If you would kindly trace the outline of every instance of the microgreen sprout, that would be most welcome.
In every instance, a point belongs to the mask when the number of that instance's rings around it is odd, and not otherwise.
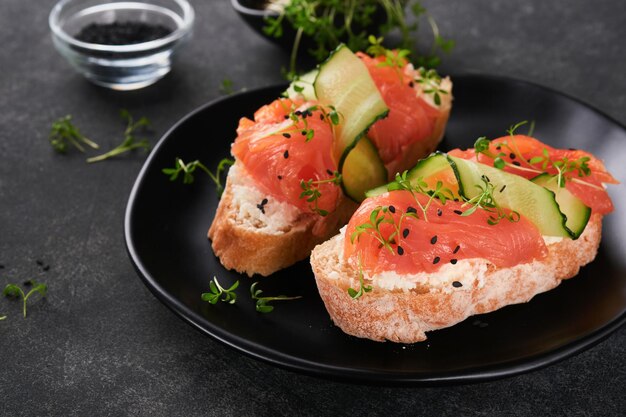
[[[5,315],[1,316],[0,317],[0,321],[4,320],[8,317]]]
[[[175,166],[172,168],[166,168],[162,169],[163,173],[169,176],[170,181],[175,181],[182,172],[183,176],[183,184],[190,184],[194,182],[194,178],[193,174],[197,168],[205,172],[211,179],[215,183],[217,192],[221,195],[223,191],[222,176],[229,166],[234,165],[234,160],[227,158],[222,159],[218,164],[215,172],[213,172],[198,160],[186,163],[180,158],[175,158]]]
[[[107,159],[135,149],[142,148],[147,151],[150,149],[150,143],[145,139],[139,139],[135,136],[137,131],[145,129],[150,126],[150,121],[146,117],[142,117],[136,121],[127,110],[123,109],[120,112],[120,116],[127,124],[124,133],[124,140],[120,145],[103,154],[86,159],[88,163],[92,163],[102,161]]]
[[[38,283],[33,280],[30,280],[26,282],[31,285],[32,285],[32,289],[26,294],[18,285],[14,284],[7,284],[3,291],[3,295],[10,298],[22,298],[22,303],[23,317],[26,318],[27,314],[27,302],[29,298],[33,295],[38,293],[42,297],[46,297],[48,288],[46,284],[42,283]]]
[[[233,93],[234,91],[234,85],[232,80],[228,78],[224,78],[221,83],[220,88],[220,92],[223,94],[229,95]]]
[[[385,59],[376,66],[383,67],[388,67],[393,68],[399,77],[401,82],[403,81],[403,74],[401,70],[407,63],[407,57],[410,55],[411,51],[407,49],[389,50],[382,45],[383,38],[371,35],[367,38],[370,44],[366,51],[369,54],[374,57],[382,57]]]
[[[229,304],[235,304],[237,296],[235,292],[239,285],[238,279],[233,285],[228,288],[223,288],[215,276],[213,278],[209,283],[209,292],[201,294],[201,299],[214,305],[219,301],[225,302]]]
[[[419,208],[420,207],[425,221],[428,221],[427,215],[427,211],[434,199],[438,199],[442,205],[446,204],[447,200],[454,199],[454,193],[448,188],[443,186],[443,181],[437,181],[434,189],[430,189],[428,185],[422,177],[412,181],[407,178],[409,171],[405,171],[401,174],[396,174],[395,181],[388,185],[388,191],[399,190],[404,190],[410,192]],[[418,194],[430,196],[426,204],[422,204],[417,197]]]
[[[486,175],[482,175],[481,178],[482,185],[477,183],[474,187],[478,188],[479,192],[476,196],[466,201],[463,206],[470,205],[471,207],[462,212],[461,216],[468,216],[474,213],[479,208],[484,210],[490,214],[487,220],[488,224],[495,225],[505,218],[512,222],[517,222],[520,218],[519,212],[513,211],[507,212],[498,204],[494,196],[495,187]]]
[[[274,306],[269,305],[270,302],[277,301],[283,301],[299,299],[303,296],[288,296],[284,295],[272,296],[262,296],[263,291],[257,288],[258,282],[254,282],[250,288],[251,298],[256,301],[255,307],[257,312],[264,313],[268,313],[274,310]]]
[[[449,92],[441,88],[441,78],[435,69],[426,69],[422,67],[418,69],[419,77],[414,80],[417,83],[421,84],[423,93],[432,95],[434,103],[438,106],[442,105],[441,104],[441,95],[447,95]]]
[[[340,185],[342,177],[338,171],[335,171],[332,177],[327,179],[314,181],[313,179],[306,180],[301,180],[300,185],[303,191],[301,193],[299,197],[301,199],[305,198],[307,202],[312,203],[310,205],[310,209],[321,216],[326,216],[330,213],[326,210],[319,208],[318,201],[322,195],[321,191],[319,189],[320,184],[331,184]]]
[[[357,299],[361,297],[364,293],[371,292],[373,288],[370,284],[369,286],[364,283],[364,276],[359,257],[359,269],[358,273],[359,279],[359,287],[358,291],[352,288],[348,288],[348,292],[349,296],[353,299]]]
[[[53,122],[49,136],[50,143],[55,150],[60,153],[66,153],[69,145],[73,146],[83,153],[85,150],[83,144],[95,149],[99,148],[98,144],[85,137],[72,122],[72,115],[67,115]]]
[[[492,159],[494,168],[503,169],[506,167],[517,170],[529,172],[538,175],[544,173],[549,173],[550,168],[556,170],[555,178],[559,187],[565,187],[567,181],[572,181],[593,187],[598,188],[596,185],[577,179],[591,175],[591,170],[588,163],[591,159],[588,155],[573,160],[565,156],[560,159],[552,159],[550,153],[547,148],[543,148],[540,155],[535,156],[527,160],[518,149],[514,136],[519,128],[527,124],[527,121],[523,121],[509,127],[506,132],[512,137],[497,144],[499,145],[495,148],[497,152],[493,152],[490,146],[491,142],[485,137],[481,137],[477,139],[474,145],[477,161],[479,155],[482,154]],[[507,157],[516,159],[512,162],[506,161],[503,157]],[[530,122],[529,130],[534,130],[534,122]]]
[[[417,19],[427,13],[418,0],[372,0],[350,1],[328,0],[269,0],[267,9],[279,14],[275,17],[271,16],[266,19],[266,24],[263,30],[267,35],[278,38],[285,36],[285,23],[294,28],[295,35],[291,53],[289,70],[286,74],[288,78],[293,79],[296,73],[296,59],[304,36],[313,39],[313,47],[307,51],[320,63],[343,41],[352,51],[365,50],[368,46],[369,39],[368,32],[382,35],[398,29],[400,37],[399,47],[403,49],[411,49],[414,41],[413,33],[417,31],[417,24],[408,24],[404,6],[411,3],[411,11]],[[439,49],[447,53],[453,46],[453,42],[445,40],[439,35],[439,30],[432,17],[428,16],[429,23],[433,31],[434,41],[430,55],[422,61],[429,66],[437,65],[440,61],[436,54]],[[382,23],[377,24],[375,19],[378,15],[382,17]]]

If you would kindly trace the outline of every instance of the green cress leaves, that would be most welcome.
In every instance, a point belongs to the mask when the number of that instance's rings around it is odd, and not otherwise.
[[[429,55],[418,58],[421,66],[433,67],[440,63],[437,51],[449,52],[454,45],[453,41],[443,39],[439,34],[438,26],[417,0],[370,0],[352,1],[330,0],[292,0],[285,3],[279,0],[269,0],[267,8],[278,13],[276,17],[269,16],[266,20],[266,26],[262,29],[267,35],[278,38],[284,35],[285,23],[297,31],[292,48],[288,78],[294,78],[296,71],[296,60],[302,39],[305,36],[313,39],[313,46],[307,51],[320,63],[342,42],[354,51],[367,49],[368,44],[368,28],[376,37],[397,30],[400,36],[399,48],[408,50],[412,48],[418,23],[408,24],[404,6],[408,5],[416,18],[426,15],[432,30],[434,39]],[[382,16],[381,23],[375,23],[378,16]]]
[[[150,143],[145,139],[138,139],[135,135],[138,130],[142,130],[150,126],[150,121],[146,117],[142,117],[136,121],[127,110],[123,109],[120,112],[120,116],[127,124],[124,134],[124,139],[121,144],[107,152],[98,156],[92,157],[87,159],[87,163],[92,163],[102,161],[107,159],[135,149],[142,148],[147,151],[150,150]]]
[[[259,282],[255,282],[250,286],[250,291],[252,299],[256,301],[255,307],[257,312],[264,313],[268,313],[273,311],[274,307],[268,304],[271,302],[276,301],[296,300],[295,299],[303,298],[300,296],[288,296],[284,295],[272,296],[260,296],[264,292],[261,290],[256,288]]]
[[[239,281],[236,281],[231,287],[227,288],[222,287],[215,276],[209,283],[210,290],[206,293],[202,293],[201,297],[203,301],[206,301],[214,305],[219,301],[226,302],[229,304],[234,304],[237,297],[235,291],[239,285]]]
[[[591,186],[595,185],[576,179],[591,175],[591,170],[588,164],[591,158],[586,155],[574,160],[564,157],[553,161],[547,148],[542,148],[542,154],[534,157],[528,160],[522,155],[517,146],[513,137],[518,129],[529,123],[526,121],[522,121],[508,128],[506,131],[512,138],[510,142],[507,140],[499,143],[495,153],[490,150],[490,140],[485,137],[479,137],[474,144],[477,159],[480,153],[492,159],[493,159],[493,166],[499,169],[503,169],[508,166],[515,169],[534,173],[538,175],[546,173],[549,168],[554,168],[557,172],[556,177],[557,183],[561,188],[565,187],[567,181],[573,181]],[[515,156],[515,162],[508,162],[502,158],[508,155]],[[531,135],[535,127],[534,122],[530,122],[529,131],[527,135]],[[541,164],[539,169],[536,165]]]
[[[53,122],[49,136],[50,143],[54,150],[60,153],[66,153],[70,145],[75,147],[81,152],[86,152],[82,144],[86,145],[94,149],[98,149],[99,145],[85,137],[72,122],[72,115],[67,115]]]
[[[231,305],[236,303],[237,299],[236,291],[239,286],[239,281],[237,280],[233,285],[228,288],[223,287],[218,281],[216,277],[214,277],[209,283],[209,292],[203,293],[200,295],[202,300],[214,305],[221,301]],[[273,311],[274,306],[268,304],[275,301],[284,301],[302,298],[301,296],[288,296],[284,295],[272,296],[262,296],[263,291],[257,288],[258,282],[254,282],[250,288],[250,293],[252,300],[255,300],[255,308],[257,312],[266,313]]]
[[[23,315],[25,319],[27,315],[27,302],[29,298],[33,295],[38,293],[42,297],[46,297],[48,288],[46,284],[42,283],[38,283],[33,280],[28,281],[33,287],[27,294],[18,285],[14,284],[7,284],[3,291],[3,295],[7,297],[16,299],[21,298],[23,303],[22,305]],[[3,320],[7,317],[5,316],[1,319]]]
[[[72,146],[76,148],[81,152],[85,152],[84,144],[94,149],[99,149],[99,145],[84,136],[72,122],[72,116],[68,115],[53,122],[50,133],[49,138],[50,143],[54,150],[60,153],[67,153],[68,148]],[[149,120],[143,117],[135,121],[127,110],[123,109],[119,111],[121,117],[126,123],[126,128],[124,132],[124,139],[121,144],[106,153],[93,157],[88,158],[86,161],[90,163],[102,161],[107,159],[138,148],[150,149],[150,145],[148,141],[144,139],[139,139],[135,136],[137,131],[147,128],[150,124]]]
[[[193,174],[197,168],[205,172],[211,179],[215,183],[218,194],[221,195],[224,189],[221,179],[223,174],[227,169],[230,166],[234,165],[234,160],[227,158],[222,159],[218,164],[215,173],[211,172],[210,169],[203,164],[198,159],[189,163],[185,163],[181,158],[175,158],[175,166],[172,168],[166,168],[162,169],[163,173],[169,176],[170,181],[176,181],[180,174],[183,173],[183,184],[190,184],[194,182],[194,178]]]

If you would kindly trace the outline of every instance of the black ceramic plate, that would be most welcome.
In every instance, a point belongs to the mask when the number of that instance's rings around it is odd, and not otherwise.
[[[332,324],[318,295],[311,270],[306,261],[259,281],[266,294],[303,295],[301,300],[278,303],[271,314],[257,313],[247,291],[252,279],[224,269],[214,255],[206,235],[218,202],[214,187],[201,172],[192,186],[170,181],[160,170],[173,165],[175,156],[187,161],[199,159],[212,168],[228,154],[239,118],[244,115],[251,116],[254,110],[276,97],[284,87],[278,86],[238,94],[205,105],[184,118],[163,137],[146,162],[131,193],[125,220],[125,237],[130,256],[140,276],[152,292],[178,315],[205,333],[248,355],[291,369],[319,375],[366,381],[393,382],[438,382],[483,380],[527,371],[556,361],[590,346],[616,329],[626,321],[626,200],[626,190],[621,186],[612,186],[610,190],[617,212],[605,218],[603,242],[596,260],[582,269],[577,277],[525,304],[510,306],[489,314],[473,317],[453,327],[430,333],[428,341],[411,345],[379,343],[348,336]],[[478,136],[498,137],[510,125],[522,120],[536,120],[535,135],[550,145],[588,149],[604,160],[611,171],[623,182],[625,178],[626,130],[619,124],[585,104],[546,88],[515,80],[484,76],[460,76],[455,78],[454,110],[441,148],[470,147]],[[210,305],[199,298],[214,275],[226,286],[240,279],[239,297],[235,305]]]

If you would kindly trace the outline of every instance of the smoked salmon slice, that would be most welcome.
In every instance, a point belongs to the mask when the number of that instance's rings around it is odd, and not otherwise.
[[[503,170],[531,179],[545,172],[556,176],[560,169],[563,173],[565,187],[596,213],[604,215],[612,212],[614,208],[610,198],[603,185],[619,183],[606,169],[602,161],[585,151],[573,149],[556,149],[532,137],[524,135],[508,135],[490,141],[488,148],[478,154],[475,149],[469,149],[464,151],[457,149],[450,151],[449,155],[465,159],[474,159],[481,163],[493,166],[496,158],[500,158],[504,163]]]
[[[337,167],[331,155],[333,136],[331,123],[315,102],[295,101],[282,98],[260,108],[254,113],[254,121],[244,117],[240,121],[237,131],[238,135],[231,149],[232,153],[244,166],[247,172],[263,190],[276,199],[293,205],[305,212],[333,212],[337,206],[341,191],[337,184],[330,182],[319,183],[314,186],[320,194],[314,204],[302,195],[303,190],[302,183],[310,181],[325,181],[333,178]]]
[[[496,224],[488,224],[489,213],[483,210],[476,210],[471,215],[461,216],[469,208],[459,201],[447,200],[445,204],[424,194],[413,194],[403,189],[382,194],[365,200],[351,219],[346,229],[344,245],[344,257],[353,268],[362,270],[372,275],[387,271],[393,271],[399,274],[433,273],[446,264],[454,264],[463,259],[479,258],[487,260],[498,267],[508,267],[544,258],[548,252],[542,236],[534,224],[522,217],[515,221],[503,219]]]

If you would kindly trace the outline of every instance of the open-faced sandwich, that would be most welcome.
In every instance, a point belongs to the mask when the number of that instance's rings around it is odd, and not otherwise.
[[[360,53],[356,55],[342,45],[317,69],[292,84],[284,97],[262,107],[254,115],[254,119],[241,118],[232,150],[235,161],[228,174],[226,186],[208,234],[214,251],[224,266],[242,273],[268,275],[309,256],[313,247],[334,235],[349,219],[365,196],[365,190],[384,184],[400,170],[406,169],[434,150],[442,138],[451,107],[451,81],[447,78],[441,79],[435,72],[414,68],[401,53],[382,49],[374,57]]]
[[[371,191],[341,233],[315,248],[311,256],[311,262],[320,294],[333,321],[346,333],[375,340],[411,343],[426,340],[425,332],[451,326],[472,315],[489,312],[510,304],[525,302],[537,294],[554,288],[563,280],[575,276],[580,268],[594,259],[600,242],[602,217],[614,209],[603,184],[617,184],[599,159],[584,151],[555,149],[529,136],[515,135],[512,128],[510,135],[490,141],[480,137],[473,149],[452,151],[447,154],[436,153],[418,163],[412,170],[396,176],[395,181]]]

